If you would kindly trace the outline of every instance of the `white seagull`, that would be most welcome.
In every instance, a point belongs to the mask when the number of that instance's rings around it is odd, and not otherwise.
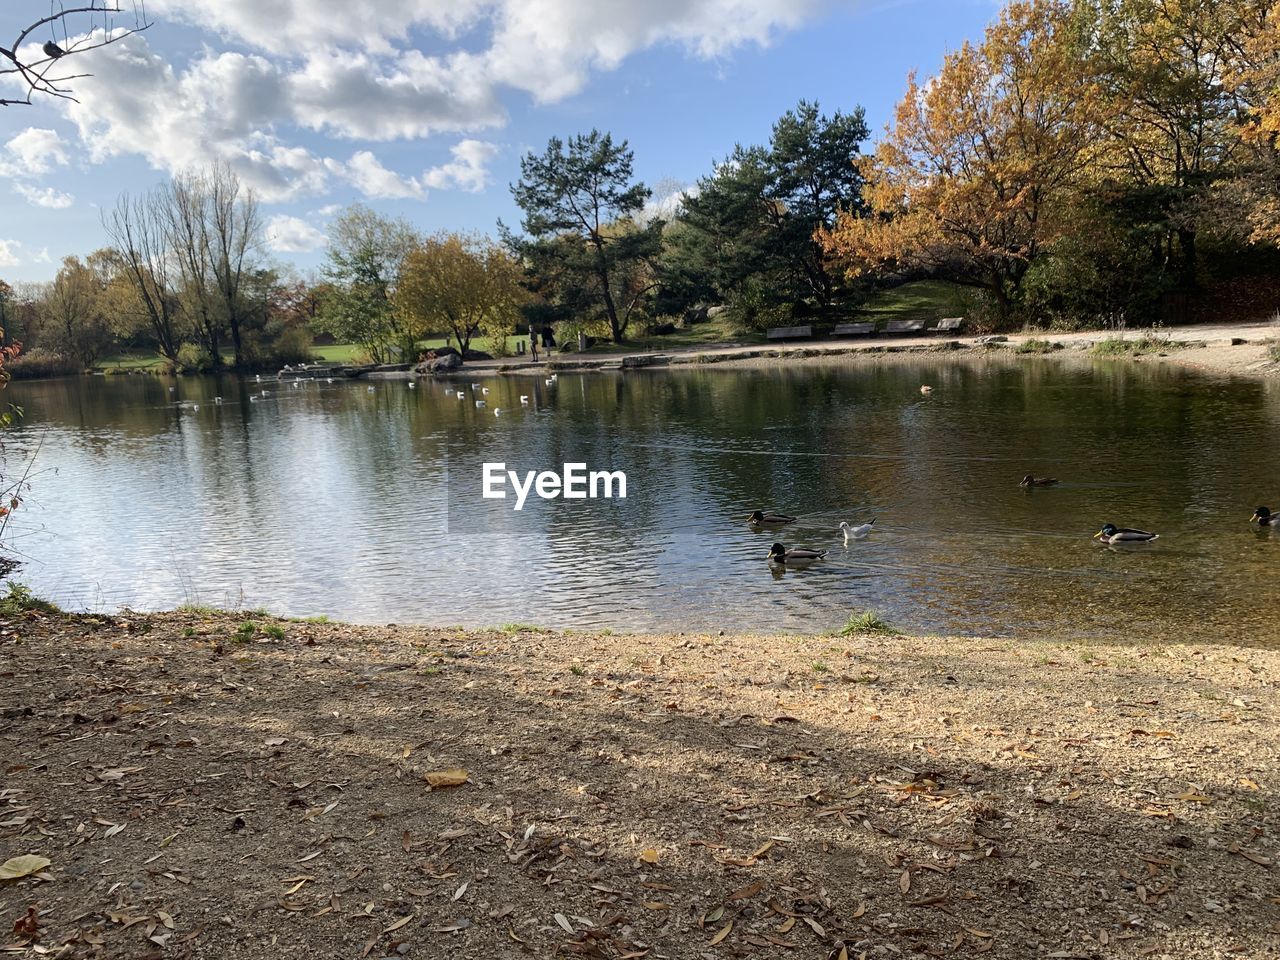
[[[840,525],[846,543],[851,539],[861,539],[867,537],[872,530],[875,520],[870,521],[856,526],[852,526],[843,520]]]

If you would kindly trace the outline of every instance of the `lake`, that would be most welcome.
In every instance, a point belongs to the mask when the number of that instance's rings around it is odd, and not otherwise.
[[[1124,362],[997,358],[961,362],[922,357],[842,365],[742,369],[686,368],[638,373],[486,378],[478,394],[469,380],[304,382],[114,376],[10,384],[6,399],[25,407],[25,418],[5,435],[8,476],[37,449],[29,495],[7,531],[25,564],[14,576],[65,607],[97,611],[205,604],[356,621],[481,626],[521,622],[553,627],[674,631],[815,632],[839,628],[850,612],[870,609],[912,632],[1269,641],[1280,639],[1280,537],[1248,523],[1255,505],[1280,506],[1280,383],[1210,378],[1176,368]],[[484,462],[503,462],[522,473],[575,462],[627,473],[627,499],[502,501],[480,497]],[[772,568],[765,558],[773,540],[830,550],[826,559],[802,570]],[[1162,538],[1144,547],[1108,548],[1090,538],[1107,521],[1156,531]],[[744,519],[757,506],[800,516],[780,532],[751,529]],[[875,517],[872,536],[844,545],[837,524]],[[1024,491],[1017,482],[1026,473],[1060,477],[1057,487]]]

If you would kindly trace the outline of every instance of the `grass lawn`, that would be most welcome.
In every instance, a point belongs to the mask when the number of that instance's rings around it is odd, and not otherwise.
[[[949,316],[959,316],[965,313],[964,288],[943,280],[923,280],[909,283],[876,293],[857,311],[861,319],[878,321],[901,320],[933,320]]]
[[[95,365],[95,369],[112,370],[160,368],[164,365],[164,359],[155,354],[122,354],[99,359]]]
[[[640,351],[657,352],[685,348],[708,347],[729,343],[752,344],[765,343],[766,337],[762,333],[736,331],[725,317],[722,315],[684,329],[677,329],[672,335],[637,337],[619,345],[608,342],[598,343],[587,350],[587,354],[608,354]]]

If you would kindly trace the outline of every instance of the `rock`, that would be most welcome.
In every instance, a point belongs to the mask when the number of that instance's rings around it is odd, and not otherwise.
[[[975,342],[979,344],[984,345],[1008,342],[1009,338],[1003,335],[991,335],[987,336],[978,337]]]
[[[708,320],[713,319],[721,315],[727,311],[728,307],[724,305],[719,305],[707,308],[706,307],[705,315]]]
[[[463,364],[462,358],[456,351],[451,353],[427,359],[418,364],[414,369],[419,375],[433,375],[459,369]]]

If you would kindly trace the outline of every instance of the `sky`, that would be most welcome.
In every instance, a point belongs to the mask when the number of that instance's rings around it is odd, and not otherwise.
[[[498,220],[517,227],[521,218],[508,190],[524,153],[543,150],[548,140],[598,128],[628,141],[635,153],[635,173],[663,199],[704,175],[737,144],[766,143],[772,123],[801,99],[817,100],[826,112],[864,107],[874,137],[882,133],[913,69],[927,77],[946,53],[977,37],[999,10],[995,0],[146,0],[147,30],[74,59],[76,102],[40,99],[34,105],[0,107],[0,278],[13,282],[50,279],[64,255],[85,255],[108,242],[100,220],[123,193],[143,193],[173,174],[224,160],[260,198],[270,258],[306,274],[323,266],[326,224],[341,207],[359,201],[422,229],[493,232]],[[46,10],[40,3],[18,0],[0,12],[2,44]],[[143,0],[117,0],[116,28],[133,26]]]

